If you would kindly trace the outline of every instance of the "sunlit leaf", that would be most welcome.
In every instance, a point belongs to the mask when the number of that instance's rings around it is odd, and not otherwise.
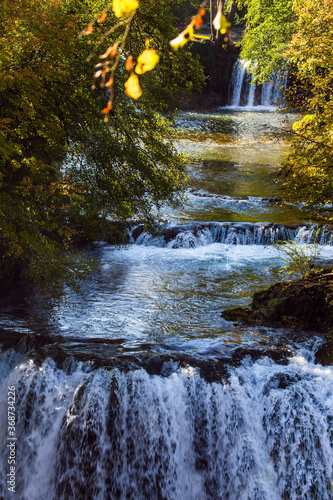
[[[113,0],[113,11],[117,18],[118,17],[126,17],[136,11],[139,5],[139,4],[138,0]]]
[[[125,92],[128,96],[134,98],[132,99],[137,99],[142,95],[142,91],[139,82],[138,76],[134,74],[132,74],[125,83]]]
[[[231,24],[223,14],[222,11],[222,3],[220,2],[219,4],[217,13],[213,21],[213,27],[222,34],[226,33],[231,26]]]
[[[303,120],[295,121],[292,126],[292,130],[295,132],[300,132],[306,125],[311,123],[315,118],[315,117],[316,116],[307,114],[301,119]]]
[[[160,58],[156,51],[153,49],[146,49],[139,55],[136,66],[135,71],[138,74],[143,74],[148,71],[152,70],[158,63]]]
[[[192,27],[191,25],[187,28],[174,39],[170,41],[170,44],[173,49],[176,50],[180,47],[185,45],[188,41],[193,39],[194,38],[194,34],[193,25]]]

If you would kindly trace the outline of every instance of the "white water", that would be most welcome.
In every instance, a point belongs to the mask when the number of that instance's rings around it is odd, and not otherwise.
[[[295,241],[301,243],[313,243],[316,229],[307,225],[293,228],[275,224],[222,223],[194,223],[182,226],[168,226],[163,228],[161,236],[155,237],[145,231],[142,232],[136,239],[132,238],[132,242],[140,245],[165,247],[172,248],[192,248],[209,245],[213,243],[220,243],[230,245],[266,245],[278,242]],[[316,236],[317,243],[329,245],[333,245],[333,234],[324,228]]]
[[[232,94],[231,101],[231,106],[236,107],[240,106],[241,95],[243,83],[246,73],[247,75],[248,62],[246,61],[237,60],[234,66],[231,80],[230,85]]]
[[[230,378],[219,383],[207,383],[193,367],[180,368],[166,364],[164,376],[147,374],[144,369],[127,372],[99,370],[91,372],[89,365],[73,364],[60,371],[52,361],[45,361],[39,369],[31,361],[15,364],[2,380],[0,417],[2,471],[6,471],[6,402],[4,398],[8,385],[17,387],[17,497],[22,500],[67,499],[123,499],[127,498],[140,499],[222,500],[255,499],[261,500],[298,499],[330,499],[333,461],[331,438],[333,415],[333,370],[313,364],[310,352],[303,350],[285,367],[265,358],[254,363],[245,359],[241,367],[231,370]],[[12,498],[5,490],[3,476],[0,491],[5,499]],[[2,360],[2,365],[8,367],[8,360]]]
[[[249,61],[241,60],[237,60],[234,66],[232,76],[230,83],[230,89],[231,95],[230,104],[227,108],[254,110],[262,109],[266,110],[275,109],[275,105],[281,100],[283,99],[283,90],[285,89],[287,82],[287,75],[283,74],[275,76],[272,81],[265,82],[261,87],[259,92],[260,96],[259,102],[255,102],[255,96],[257,89],[257,85],[253,81],[253,77],[249,69],[250,65]]]

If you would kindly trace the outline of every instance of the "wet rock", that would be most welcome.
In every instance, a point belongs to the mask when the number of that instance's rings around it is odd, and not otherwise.
[[[320,272],[313,272],[305,277],[297,280],[278,283],[263,291],[255,293],[250,308],[240,307],[222,312],[222,317],[230,321],[239,321],[249,325],[263,325],[275,327],[285,327],[319,333],[327,334],[333,331],[333,273],[331,268]],[[325,364],[331,364],[333,360],[333,340],[331,334],[317,354],[316,361]]]
[[[324,343],[318,350],[316,353],[315,358],[315,362],[324,365],[333,365],[333,336],[332,329],[331,331],[328,335]]]
[[[294,373],[290,374],[281,372],[273,375],[263,387],[263,395],[268,397],[272,390],[281,389],[285,389],[296,383],[301,382],[301,376]]]
[[[89,233],[83,232],[80,236],[80,233],[74,240],[74,246],[78,249],[85,248],[95,244],[96,241],[103,241],[111,244],[118,245],[128,244],[130,242],[129,235],[129,231],[134,222],[100,220],[96,222],[96,224],[89,228]]]
[[[283,347],[272,349],[259,350],[259,349],[248,348],[238,347],[232,354],[232,364],[235,366],[239,366],[245,357],[250,357],[252,361],[256,361],[261,358],[268,357],[277,363],[283,365],[287,365],[292,354],[291,350]]]
[[[216,43],[207,42],[192,45],[191,52],[199,57],[200,61],[203,66],[205,74],[207,78],[205,87],[201,93],[194,93],[188,98],[182,100],[181,109],[188,110],[205,110],[219,106],[224,106],[228,103],[229,95],[229,86],[233,68],[239,56],[240,48],[230,39],[225,42],[223,39],[215,42]]]
[[[30,333],[32,334],[28,334],[23,332],[11,330],[0,328],[0,343],[5,351],[6,349],[14,348],[18,352],[25,354],[33,350],[43,347],[48,344],[57,342],[62,337],[46,334],[45,335]]]
[[[179,368],[186,368],[190,366],[197,369],[201,377],[210,383],[215,382],[221,383],[229,378],[230,368],[239,366],[245,358],[249,359],[254,362],[263,357],[268,357],[279,364],[287,364],[292,352],[281,345],[266,349],[240,347],[227,351],[222,355],[213,358],[179,352],[161,353],[151,352],[154,345],[142,344],[137,352],[133,351],[126,353],[123,343],[127,341],[123,339],[96,339],[68,338],[57,335],[14,332],[0,330],[0,341],[4,350],[12,348],[34,361],[37,366],[41,366],[45,359],[49,358],[53,359],[59,369],[70,371],[74,368],[72,361],[88,363],[90,370],[101,368],[108,370],[118,369],[123,372],[127,372],[144,368],[150,375],[167,376],[175,370],[175,366]]]

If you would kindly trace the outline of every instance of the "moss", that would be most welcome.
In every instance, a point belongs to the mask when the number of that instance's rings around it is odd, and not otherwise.
[[[230,309],[223,312],[222,315],[226,320],[231,321],[241,321],[246,323],[246,322],[248,315],[248,308],[244,307],[239,307],[231,309]]]

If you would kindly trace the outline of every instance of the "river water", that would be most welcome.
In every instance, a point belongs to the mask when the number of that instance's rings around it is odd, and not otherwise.
[[[284,265],[283,252],[271,244],[278,240],[311,241],[310,215],[304,208],[283,202],[283,194],[274,178],[288,145],[262,141],[261,133],[270,126],[281,127],[295,117],[276,113],[270,106],[250,108],[228,108],[199,113],[180,113],[177,124],[181,132],[178,148],[189,155],[188,203],[180,210],[164,209],[165,222],[160,237],[153,237],[138,227],[132,229],[130,246],[116,247],[101,243],[91,252],[102,264],[93,281],[84,285],[83,295],[67,294],[64,300],[53,304],[37,296],[13,303],[10,298],[1,298],[1,321],[3,328],[33,336],[35,341],[21,340],[19,351],[3,350],[0,365],[1,386],[0,417],[1,482],[0,495],[11,499],[8,457],[7,387],[15,387],[16,406],[15,445],[15,492],[19,499],[231,499],[332,499],[333,463],[333,369],[314,364],[314,353],[322,341],[321,337],[305,335],[289,336],[287,331],[265,328],[249,328],[223,320],[221,313],[227,308],[249,304],[253,293],[281,279],[279,271]],[[329,235],[321,231],[321,259],[325,263],[333,258],[333,247]]]

